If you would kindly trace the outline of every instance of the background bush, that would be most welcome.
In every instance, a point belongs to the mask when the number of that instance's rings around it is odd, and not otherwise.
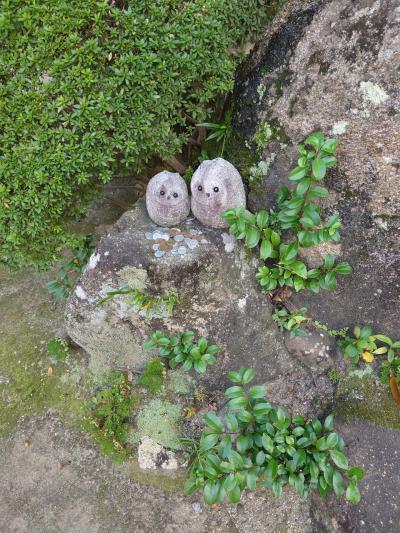
[[[128,0],[124,1],[68,0],[2,0],[0,12],[0,261],[14,267],[34,264],[44,268],[55,259],[62,246],[72,240],[64,228],[65,221],[83,212],[101,184],[107,182],[117,169],[140,170],[153,154],[165,159],[178,151],[189,133],[187,114],[199,123],[207,117],[207,106],[220,93],[232,90],[234,69],[240,56],[231,51],[263,23],[280,1],[256,0]]]

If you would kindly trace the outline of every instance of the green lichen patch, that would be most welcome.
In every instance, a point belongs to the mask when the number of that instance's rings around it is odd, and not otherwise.
[[[343,377],[339,380],[337,388],[337,405],[334,412],[335,415],[345,420],[349,420],[356,418],[369,421],[379,426],[391,428],[400,428],[400,411],[399,406],[395,403],[387,386],[383,385],[369,374],[359,377],[353,373]]]
[[[179,395],[186,395],[190,393],[193,388],[195,382],[190,376],[189,374],[179,369],[168,372],[168,380],[167,389],[172,392]]]
[[[136,414],[136,430],[132,431],[128,439],[130,443],[137,444],[142,436],[147,436],[153,439],[161,445],[173,449],[180,449],[180,444],[179,439],[181,435],[181,413],[182,409],[180,405],[171,403],[171,402],[159,399],[154,399],[143,405]]]

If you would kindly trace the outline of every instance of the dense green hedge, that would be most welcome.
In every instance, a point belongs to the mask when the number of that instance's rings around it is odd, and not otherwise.
[[[266,0],[128,0],[124,1],[68,0],[0,0],[0,261],[15,267],[32,264],[46,267],[70,238],[64,229],[65,220],[82,212],[100,184],[106,182],[120,166],[137,171],[155,154],[165,159],[179,150],[188,133],[186,113],[198,121],[205,120],[207,106],[218,94],[231,89],[237,57],[228,52],[259,26],[275,2]]]

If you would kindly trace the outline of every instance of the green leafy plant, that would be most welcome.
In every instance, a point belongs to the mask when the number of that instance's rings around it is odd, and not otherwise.
[[[215,140],[221,147],[220,150],[220,156],[222,157],[224,153],[226,141],[230,131],[230,125],[226,123],[201,123],[196,126],[204,127],[212,131],[207,137],[206,140],[207,141]]]
[[[67,342],[63,339],[59,337],[55,337],[49,341],[47,345],[47,350],[50,357],[54,358],[58,362],[66,360],[69,354],[69,348]]]
[[[127,420],[138,403],[138,398],[133,392],[130,384],[122,373],[113,370],[106,378],[104,387],[98,392],[91,402],[89,413],[84,422],[84,428],[90,432],[104,454],[109,455],[117,462],[122,462],[129,456],[129,450],[126,444],[126,440],[128,432]]]
[[[276,310],[272,316],[273,320],[277,322],[280,331],[288,331],[291,339],[298,336],[305,336],[306,332],[300,327],[303,322],[309,322],[311,319],[305,316],[306,311],[307,313],[307,308],[304,307],[297,310],[292,313],[290,313],[283,307]]]
[[[205,415],[204,420],[206,424],[198,444],[188,438],[183,442],[192,449],[193,456],[184,490],[189,495],[199,490],[203,491],[204,501],[210,505],[227,500],[232,503],[239,503],[243,490],[255,490],[259,481],[263,481],[265,489],[271,488],[276,496],[280,496],[285,485],[293,486],[303,498],[307,497],[310,490],[316,490],[322,496],[333,490],[337,496],[345,495],[349,501],[356,504],[360,501],[360,493],[357,484],[364,476],[363,468],[356,467],[349,468],[342,437],[333,431],[333,416],[329,416],[322,422],[316,418],[305,420],[302,416],[287,417],[283,409],[275,409],[265,400],[266,390],[261,386],[246,387],[255,377],[254,370],[242,367],[238,372],[229,372],[228,377],[235,385],[226,390],[225,395],[228,400],[226,415],[222,418],[211,412]]]
[[[382,383],[386,385],[390,385],[390,375],[393,374],[395,378],[397,383],[400,383],[400,356],[396,357],[395,356],[391,362],[387,360],[381,363],[380,372],[379,376]]]
[[[165,376],[165,367],[161,359],[157,357],[149,360],[146,365],[141,376],[140,375],[139,381],[142,385],[146,386],[152,393],[158,392],[162,387],[164,382]]]
[[[337,286],[336,275],[347,275],[352,273],[352,267],[346,262],[335,264],[335,257],[327,254],[322,268],[307,269],[306,264],[297,258],[300,247],[307,247],[331,240],[336,241],[340,240],[339,229],[341,225],[338,214],[332,215],[324,226],[321,221],[320,208],[314,201],[328,195],[328,191],[317,184],[325,175],[327,169],[336,163],[336,159],[333,155],[336,150],[336,139],[325,139],[322,133],[314,133],[305,140],[305,144],[299,146],[300,157],[298,161],[299,165],[289,174],[289,179],[298,183],[292,192],[286,187],[281,187],[277,198],[278,210],[262,210],[254,214],[242,207],[225,211],[222,215],[229,225],[229,233],[242,240],[248,249],[259,247],[260,258],[269,262],[272,266],[264,266],[259,269],[257,277],[264,291],[271,291],[279,287],[288,286],[298,291],[306,288],[317,293],[321,289],[335,290]],[[287,244],[282,242],[285,229],[296,235],[295,241]]]
[[[179,301],[178,293],[170,289],[164,296],[155,296],[148,293],[133,288],[127,287],[107,292],[105,297],[100,300],[96,305],[99,306],[119,295],[129,295],[131,299],[129,303],[131,307],[136,307],[139,312],[144,311],[146,312],[146,318],[150,318],[151,313],[159,314],[163,314],[166,310],[168,314],[172,315],[174,307]]]
[[[354,364],[357,364],[361,358],[370,363],[374,360],[374,356],[386,354],[388,362],[391,363],[394,361],[395,357],[400,355],[400,341],[395,342],[387,336],[380,334],[373,334],[371,326],[356,326],[353,331],[353,336],[347,335],[337,343],[343,351],[345,357],[351,359]]]
[[[144,348],[149,350],[157,348],[160,357],[167,358],[170,368],[174,368],[181,364],[184,371],[188,371],[192,369],[199,373],[205,373],[208,365],[213,365],[217,362],[215,357],[219,348],[215,345],[209,345],[208,341],[204,338],[200,338],[196,344],[194,341],[194,334],[191,330],[183,333],[172,335],[159,331],[155,331],[151,336],[150,341],[145,344]]]
[[[47,285],[49,292],[58,299],[66,299],[70,294],[76,279],[83,271],[86,266],[89,259],[94,250],[93,241],[93,236],[89,234],[84,237],[80,237],[77,243],[72,250],[72,258],[63,264],[59,270],[57,275],[57,279],[50,282]]]
[[[64,245],[72,242],[66,221],[82,214],[91,200],[114,174],[139,171],[155,156],[165,160],[178,153],[192,132],[194,124],[205,120],[216,97],[233,89],[235,67],[242,57],[241,46],[270,19],[283,0],[195,0],[187,2],[145,0],[109,2],[94,0],[53,0],[51,10],[46,3],[27,0],[23,2],[2,2],[0,29],[0,142],[1,150],[0,173],[0,261],[14,267],[33,264],[44,269],[59,256]]]

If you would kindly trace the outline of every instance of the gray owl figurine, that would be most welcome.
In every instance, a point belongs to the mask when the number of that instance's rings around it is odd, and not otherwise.
[[[191,182],[191,190],[192,194],[191,203],[192,214],[201,222],[205,225],[217,228],[227,227],[229,225],[220,217],[221,213],[230,208],[235,208],[246,205],[246,197],[242,179],[239,173],[233,165],[227,161],[221,158],[203,161],[193,175]]]
[[[146,205],[149,216],[155,223],[161,226],[171,226],[179,224],[188,216],[190,209],[190,202],[186,183],[178,173],[163,171],[152,177],[148,184],[146,192]]]

